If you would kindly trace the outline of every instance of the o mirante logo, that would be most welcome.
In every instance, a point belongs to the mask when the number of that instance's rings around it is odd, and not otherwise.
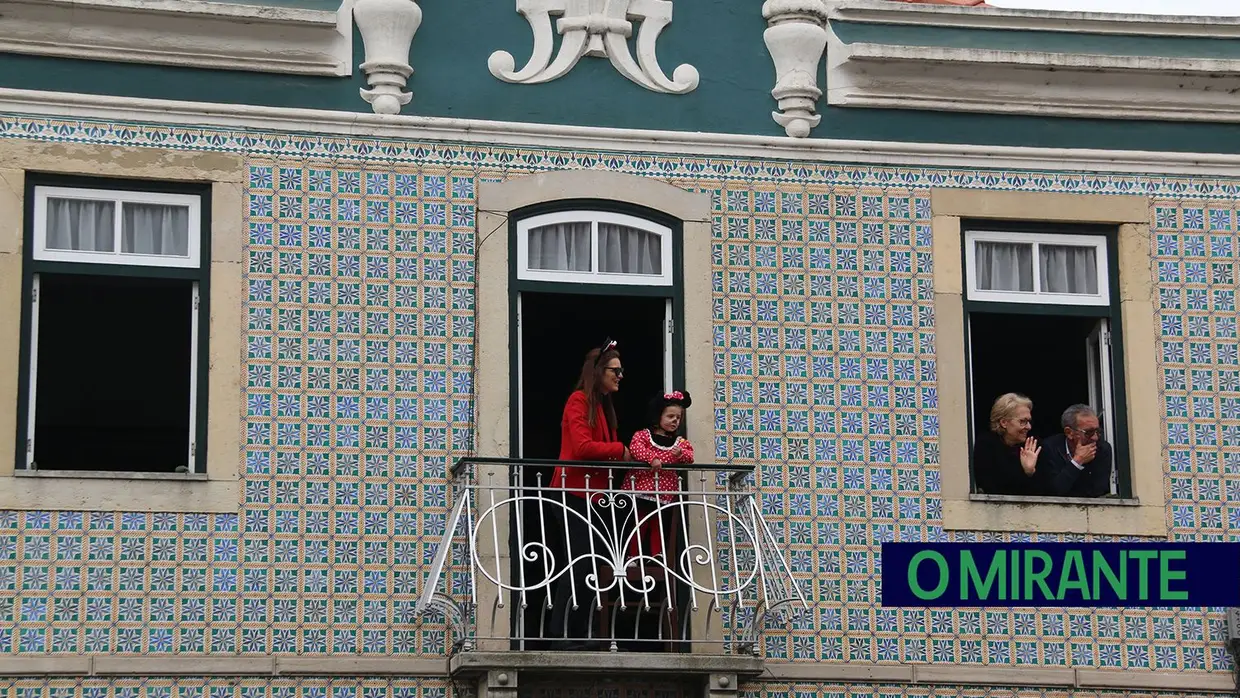
[[[936,607],[965,606],[1113,606],[1179,607],[1240,606],[1240,543],[1012,543],[883,543],[881,605]]]

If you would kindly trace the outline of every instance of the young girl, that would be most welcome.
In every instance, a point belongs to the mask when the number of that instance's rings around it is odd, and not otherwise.
[[[638,515],[643,516],[653,511],[655,498],[665,504],[674,501],[677,497],[673,493],[681,490],[681,478],[676,471],[662,469],[664,465],[684,465],[694,463],[694,452],[691,442],[677,434],[684,420],[685,411],[691,404],[691,397],[686,391],[676,391],[655,398],[651,403],[648,417],[652,426],[634,434],[629,447],[630,454],[635,461],[649,464],[649,468],[631,470],[625,473],[622,488],[636,492],[635,496],[647,506],[638,506]],[[656,556],[662,554],[665,536],[661,534],[659,523],[660,516],[653,516],[644,523],[639,532],[642,554]],[[636,555],[638,541],[634,540],[630,546],[630,555]]]

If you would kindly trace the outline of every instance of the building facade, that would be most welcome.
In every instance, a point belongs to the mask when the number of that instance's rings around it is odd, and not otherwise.
[[[1240,523],[1240,363],[1236,300],[1240,239],[1240,136],[1235,128],[1239,22],[910,5],[882,0],[710,2],[518,3],[345,2],[131,4],[21,0],[0,21],[0,454],[0,686],[20,698],[352,698],[464,696],[753,696],[1208,695],[1235,691],[1224,609],[891,608],[880,604],[881,544],[888,541],[1232,540]],[[496,591],[497,578],[514,587],[529,521],[486,498],[543,484],[507,479],[558,450],[559,411],[582,353],[616,336],[628,372],[617,402],[631,430],[648,395],[676,387],[694,394],[686,425],[702,468],[685,476],[697,500],[687,542],[709,550],[697,599],[677,605],[691,641],[677,652],[551,652],[519,642],[538,638],[520,595]],[[1109,495],[1093,499],[979,493],[969,459],[995,396],[1010,389],[1031,394],[1036,432],[1049,436],[1071,402],[1091,402],[1117,457]],[[583,224],[598,249],[609,224],[656,239],[657,270],[607,269],[600,252],[575,271],[534,259],[535,229]],[[1032,249],[1033,290],[988,284],[979,259],[990,242]],[[1044,248],[1088,249],[1088,288],[1056,292]]]

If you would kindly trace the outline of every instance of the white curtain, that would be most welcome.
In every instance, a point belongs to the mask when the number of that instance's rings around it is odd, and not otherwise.
[[[115,244],[114,215],[114,202],[49,198],[47,202],[46,249],[112,252]]]
[[[138,254],[180,256],[188,256],[189,238],[188,209],[184,207],[153,204],[125,203],[122,209],[122,252]]]
[[[1033,269],[1032,248],[1031,244],[990,242],[977,241],[975,251],[977,287],[984,290],[1017,291],[1033,292]]]
[[[1096,249],[1092,247],[1064,246],[1043,244],[1039,246],[1041,288],[1044,292],[1076,294],[1098,294],[1098,287]]]
[[[530,269],[538,269],[564,271],[591,271],[591,225],[588,221],[547,225],[531,229],[528,234],[528,263]]]
[[[600,271],[608,273],[648,274],[657,275],[662,274],[661,261],[661,238],[656,234],[642,230],[615,224],[599,223]]]

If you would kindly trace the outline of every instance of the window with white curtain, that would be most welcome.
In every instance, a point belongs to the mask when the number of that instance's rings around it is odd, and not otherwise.
[[[32,186],[33,215],[25,230],[32,258],[24,280],[30,311],[24,333],[27,362],[21,392],[26,471],[202,472],[201,443],[206,431],[198,403],[205,389],[205,336],[208,313],[204,296],[208,266],[202,219],[205,196],[199,194],[43,185]]]
[[[35,260],[191,268],[199,267],[201,197],[179,194],[57,187],[38,187],[34,204],[34,238],[33,256]]]
[[[1110,301],[1108,273],[1106,262],[1106,237],[1099,235],[1065,235],[983,231],[968,231],[965,238],[966,274],[970,299],[980,301],[1074,305],[1108,305]]]
[[[602,211],[565,211],[535,216],[518,221],[517,229],[518,278],[525,280],[588,283],[669,286],[673,284],[671,233],[670,228],[636,216]]]

